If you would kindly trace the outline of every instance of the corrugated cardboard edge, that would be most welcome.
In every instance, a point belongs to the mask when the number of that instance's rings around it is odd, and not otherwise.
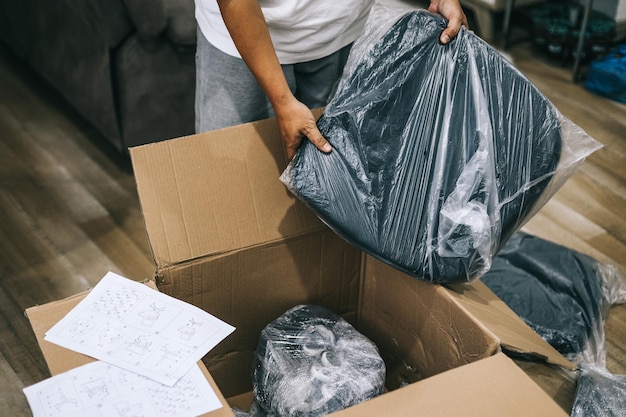
[[[457,416],[470,417],[501,416],[506,409],[506,417],[554,417],[569,415],[561,408],[510,359],[504,353],[498,353],[493,356],[461,366],[390,392],[384,395],[332,414],[337,417],[363,417],[376,416],[413,417],[419,415],[427,415],[433,417],[448,417]]]
[[[483,283],[478,280],[470,284],[454,285],[448,286],[448,290],[454,300],[474,317],[501,341],[502,348],[506,351],[514,352],[520,354],[529,354],[554,365],[560,366],[568,370],[575,370],[576,366],[545,341]]]
[[[453,299],[445,288],[414,278],[367,254],[362,260],[362,264],[358,328],[377,345],[386,358],[388,388],[394,389],[406,382],[412,382],[427,378],[453,368],[491,356],[501,351],[500,340],[462,306]],[[397,350],[399,346],[410,346],[409,350]]]
[[[56,375],[82,365],[95,361],[93,358],[62,347],[53,343],[49,342],[44,339],[46,332],[65,316],[65,314],[75,307],[89,292],[89,290],[74,295],[67,298],[42,305],[35,306],[27,309],[25,313],[31,324],[33,330],[49,369],[51,375]]]
[[[571,371],[576,369],[575,365],[544,340],[482,282],[478,280],[468,284],[442,286],[422,282],[422,284],[431,285],[447,294],[447,298],[456,305],[459,310],[464,312],[466,317],[471,320],[486,334],[490,335],[500,350],[513,353],[527,355],[550,364],[559,366]],[[410,282],[419,280],[398,271],[397,274],[403,275],[407,279],[395,281],[396,285],[406,285],[405,291],[420,291],[417,287],[413,290]],[[367,266],[385,263],[366,255],[362,262],[362,269],[361,276],[366,277],[368,273]],[[363,301],[365,288],[362,287],[360,297]],[[364,305],[359,305],[359,311],[363,311]]]
[[[558,406],[549,395],[542,390],[509,358],[504,353],[500,352],[490,357],[455,368],[390,392],[368,401],[331,414],[336,417],[376,417],[392,415],[396,417],[412,417],[420,415],[427,415],[433,417],[479,417],[501,415],[504,409],[507,417],[566,417],[568,413]],[[231,406],[244,410],[248,409],[253,400],[253,392],[247,392],[228,399]],[[454,386],[464,389],[450,389]],[[490,401],[484,401],[487,395]]]
[[[26,309],[25,313],[30,322],[51,374],[56,375],[95,361],[95,359],[44,340],[45,333],[59,321],[87,295],[90,289],[64,299]],[[198,366],[216,394],[223,407],[202,416],[221,417],[234,417],[230,407],[210,374],[203,363],[199,361]],[[148,280],[143,283],[151,288],[157,290],[157,286],[153,280]]]

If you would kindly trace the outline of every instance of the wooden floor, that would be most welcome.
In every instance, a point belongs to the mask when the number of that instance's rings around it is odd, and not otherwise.
[[[115,153],[49,89],[0,47],[0,416],[31,416],[21,389],[48,377],[48,371],[23,312],[26,308],[72,295],[93,285],[109,270],[137,280],[151,277],[154,270],[128,159]],[[529,232],[588,254],[615,265],[626,275],[626,106],[597,96],[571,81],[570,68],[562,67],[534,54],[528,44],[518,44],[509,51],[515,63],[564,114],[606,146],[591,156],[582,167],[525,228]],[[609,371],[626,375],[626,305],[613,306],[606,324]],[[573,380],[542,364],[517,361],[569,413],[574,389]]]
[[[91,287],[109,270],[140,280],[151,277],[155,270],[148,246],[129,160],[116,153],[72,112],[58,97],[8,55],[6,49],[0,47],[0,416],[29,417],[31,413],[21,389],[48,377],[48,370],[23,311],[28,307],[66,297]]]

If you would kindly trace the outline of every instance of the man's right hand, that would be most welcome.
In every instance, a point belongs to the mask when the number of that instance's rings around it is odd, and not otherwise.
[[[279,126],[281,138],[284,143],[288,160],[291,160],[295,155],[303,140],[309,140],[322,152],[327,153],[332,151],[332,147],[320,132],[317,126],[315,118],[310,109],[304,104],[292,97],[286,105],[275,105],[274,108]]]

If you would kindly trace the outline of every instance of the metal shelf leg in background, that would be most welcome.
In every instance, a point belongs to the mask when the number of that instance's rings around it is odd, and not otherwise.
[[[573,71],[573,81],[578,82],[580,78],[580,67],[585,40],[585,34],[587,29],[589,18],[593,4],[593,0],[587,0],[585,6],[583,18],[580,27],[579,36],[575,55],[575,59]],[[505,7],[505,12],[504,16],[503,29],[504,47],[509,48],[510,26],[515,0],[507,0]]]
[[[504,47],[505,49],[509,47],[510,25],[511,20],[512,16],[512,12],[514,4],[514,0],[507,0],[505,7],[505,12],[504,16],[503,29]]]
[[[573,73],[573,81],[578,82],[580,78],[580,64],[582,57],[582,52],[584,48],[585,39],[585,35],[587,28],[589,18],[593,3],[593,0],[587,0],[585,7],[583,18],[580,29],[578,42],[576,52]]]

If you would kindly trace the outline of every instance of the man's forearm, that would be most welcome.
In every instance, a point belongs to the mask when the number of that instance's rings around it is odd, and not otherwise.
[[[257,0],[218,0],[223,19],[234,43],[244,61],[268,97],[274,108],[279,107],[289,99],[293,98],[281,68],[261,9]]]

